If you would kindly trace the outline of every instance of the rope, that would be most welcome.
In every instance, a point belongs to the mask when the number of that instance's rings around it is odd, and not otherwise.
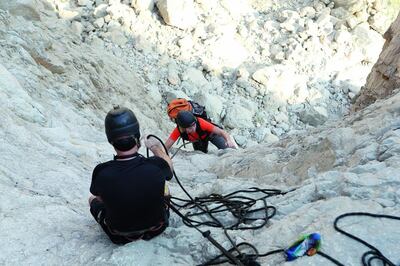
[[[267,224],[268,220],[274,216],[276,212],[276,207],[267,205],[266,198],[278,195],[283,195],[287,193],[279,190],[267,189],[261,189],[254,187],[247,189],[239,190],[226,195],[214,194],[204,197],[196,197],[195,199],[187,200],[175,197],[172,197],[174,205],[180,208],[191,209],[196,211],[194,212],[188,212],[185,216],[190,223],[199,226],[204,225],[214,227],[219,227],[230,230],[239,230],[253,229],[253,230],[261,228]],[[216,222],[214,218],[205,222],[203,218],[202,221],[192,219],[195,217],[212,214],[215,218],[215,214],[226,215],[225,212],[229,213],[234,217],[236,221],[229,225],[223,225],[220,221]],[[252,226],[247,226],[245,225],[258,220],[263,222],[261,224]],[[256,198],[252,198],[242,194],[261,194],[262,196]],[[258,208],[254,208],[259,200],[261,201],[263,206]],[[183,204],[179,204],[174,201],[183,202]],[[201,211],[196,210],[195,208],[199,208]],[[184,221],[186,225],[190,226],[189,224]]]
[[[358,242],[359,242],[368,247],[370,250],[364,253],[361,259],[363,266],[371,266],[373,261],[380,261],[385,266],[397,266],[383,255],[377,248],[363,240],[349,233],[338,227],[338,222],[342,219],[349,216],[367,216],[377,218],[382,218],[400,220],[400,217],[388,215],[376,214],[369,213],[363,212],[349,212],[351,213],[346,213],[339,216],[335,219],[334,224],[334,228],[339,232]]]

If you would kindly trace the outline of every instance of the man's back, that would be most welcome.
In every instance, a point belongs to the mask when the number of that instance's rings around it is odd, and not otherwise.
[[[119,231],[130,231],[143,230],[156,225],[165,219],[164,193],[165,187],[165,180],[171,178],[172,174],[167,162],[159,157],[144,158],[143,156],[137,155],[131,159],[125,160],[115,160],[100,164],[93,170],[92,182],[90,190],[94,195],[99,195],[103,201],[106,209],[106,222],[112,228]]]

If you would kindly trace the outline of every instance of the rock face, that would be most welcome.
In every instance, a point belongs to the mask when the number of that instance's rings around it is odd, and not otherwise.
[[[346,265],[359,265],[362,250],[354,241],[336,233],[331,225],[335,217],[346,212],[364,211],[392,215],[400,214],[400,92],[343,118],[341,109],[347,112],[350,100],[363,84],[380,49],[370,49],[384,44],[383,38],[371,28],[365,12],[350,13],[351,6],[335,7],[330,0],[291,0],[287,1],[245,0],[163,0],[0,0],[0,261],[1,265],[197,265],[217,254],[217,250],[192,228],[188,228],[176,214],[171,213],[170,225],[162,235],[150,241],[138,241],[122,246],[113,245],[90,215],[87,202],[92,171],[95,165],[112,159],[113,149],[107,142],[104,132],[104,115],[116,104],[132,108],[140,122],[142,134],[152,133],[165,140],[174,125],[165,113],[166,102],[175,97],[189,97],[205,105],[213,120],[224,126],[244,149],[217,151],[212,144],[208,155],[183,149],[174,158],[174,168],[182,183],[195,198],[213,193],[226,194],[251,187],[291,190],[287,194],[267,199],[278,211],[267,225],[255,231],[231,231],[233,242],[249,241],[262,253],[278,248],[285,248],[302,234],[319,231],[324,237],[323,250]],[[397,223],[349,218],[346,228],[377,246],[393,261],[399,261],[400,230]],[[169,6],[189,11],[183,3],[191,3],[197,14],[197,24],[184,30],[165,24],[156,4],[168,3],[166,13],[180,23],[185,16]],[[289,265],[327,265],[326,261],[321,255],[297,259]],[[288,265],[283,256],[277,254],[257,261],[262,265]],[[230,244],[222,230],[211,228],[213,237],[227,249]],[[173,195],[180,198],[187,196],[173,179],[168,184]],[[232,220],[228,215],[219,215],[227,224]],[[339,115],[340,120],[332,123],[332,115]],[[143,146],[139,153],[147,154]],[[368,0],[366,5],[379,2]],[[392,35],[392,43],[399,37]],[[245,6],[251,2],[252,10]]]
[[[103,49],[126,60],[131,70],[144,79],[144,86],[150,88],[156,102],[158,111],[163,112],[168,100],[177,96],[203,101],[212,119],[229,129],[234,138],[259,142],[284,137],[288,132],[322,124],[327,119],[336,118],[347,112],[354,97],[359,91],[378,56],[384,41],[382,35],[389,26],[387,22],[394,16],[386,15],[386,3],[391,0],[346,1],[342,0],[257,1],[251,0],[222,1],[202,0],[83,0],[70,1],[49,0],[17,0],[13,1],[0,1],[0,7],[16,17],[22,17],[35,25],[56,25],[55,20],[73,31],[75,44],[84,43],[96,50]],[[54,45],[50,43],[41,49],[36,49],[37,45],[24,46],[34,60],[53,74],[71,76],[70,71],[73,66],[56,41]],[[104,77],[100,83],[96,78],[91,78],[97,85],[104,84]],[[274,120],[276,117],[288,117],[283,121]],[[245,108],[243,114],[238,110]]]
[[[360,110],[379,99],[385,98],[392,94],[396,90],[400,88],[400,71],[399,67],[400,61],[400,44],[399,40],[400,36],[400,14],[383,36],[386,41],[378,60],[373,67],[371,72],[368,77],[365,85],[361,90],[354,103],[353,110]]]

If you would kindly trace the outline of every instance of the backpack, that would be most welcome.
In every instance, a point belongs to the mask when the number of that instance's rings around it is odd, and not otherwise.
[[[192,112],[194,116],[201,118],[221,128],[222,127],[212,122],[210,118],[205,110],[205,107],[196,102],[184,99],[185,98],[178,98],[170,101],[167,108],[167,113],[171,120],[175,121],[179,111],[188,111]],[[202,140],[208,140],[208,133],[202,130],[197,119],[196,124],[196,130],[197,134],[201,137],[205,136],[206,138]],[[180,132],[181,138],[184,140],[188,140],[188,135],[184,132]]]
[[[208,121],[211,122],[211,120],[208,116],[206,110],[205,112],[205,107],[196,102],[187,100],[183,98],[176,98],[178,99],[171,100],[167,108],[167,113],[171,120],[175,120],[179,111],[189,111],[193,113],[196,117],[199,117]]]

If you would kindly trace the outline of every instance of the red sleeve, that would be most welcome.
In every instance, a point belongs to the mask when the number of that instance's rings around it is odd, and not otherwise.
[[[210,133],[214,130],[215,126],[211,123],[201,118],[198,118],[198,121],[202,130]]]
[[[180,133],[177,127],[172,131],[172,132],[169,137],[169,138],[175,142],[180,136]]]

